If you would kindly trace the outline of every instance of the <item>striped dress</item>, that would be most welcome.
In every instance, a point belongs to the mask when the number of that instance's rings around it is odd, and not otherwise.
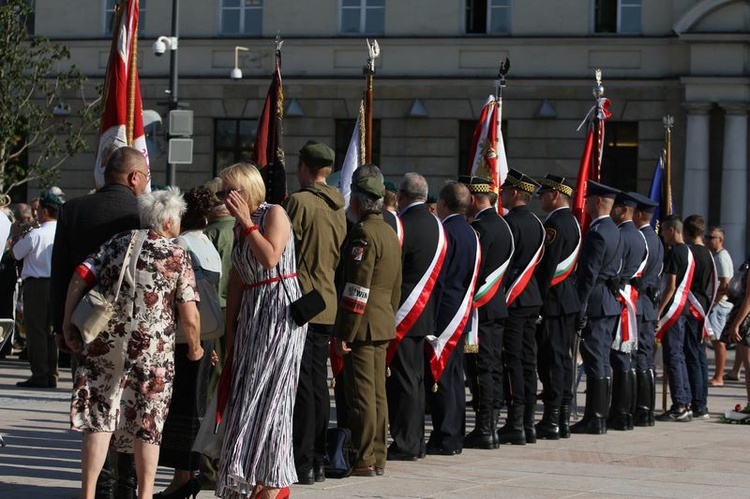
[[[289,239],[283,252],[278,266],[268,271],[259,263],[252,253],[248,242],[241,243],[237,239],[232,255],[233,266],[246,286],[242,299],[235,339],[232,382],[226,417],[226,432],[223,441],[215,495],[222,497],[247,497],[257,482],[272,487],[285,487],[297,481],[293,455],[292,434],[293,411],[300,364],[306,333],[306,326],[297,327],[289,315],[288,306],[291,300],[296,300],[301,294],[296,277],[263,284],[258,284],[277,277],[279,268],[283,276],[296,273],[293,234],[290,230]],[[263,204],[253,215],[253,221],[263,234],[262,220],[271,205]]]

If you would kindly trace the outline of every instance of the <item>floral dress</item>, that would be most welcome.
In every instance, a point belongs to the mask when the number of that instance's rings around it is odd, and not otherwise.
[[[136,262],[135,280],[130,265],[126,270],[112,319],[97,339],[84,347],[83,355],[75,374],[71,406],[71,428],[79,431],[114,432],[114,446],[118,452],[133,452],[135,438],[159,446],[171,398],[174,372],[174,354],[176,319],[176,304],[197,300],[195,277],[186,251],[153,231],[149,231]],[[78,272],[89,281],[95,278],[98,286],[112,299],[130,240],[138,231],[120,233],[105,243],[79,267]]]

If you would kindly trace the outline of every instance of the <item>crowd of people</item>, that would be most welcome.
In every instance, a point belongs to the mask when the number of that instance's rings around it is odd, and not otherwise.
[[[537,180],[511,168],[497,194],[490,180],[470,175],[446,182],[432,200],[424,176],[407,172],[398,183],[385,182],[379,167],[366,164],[355,170],[347,196],[326,183],[333,170],[334,151],[313,139],[299,150],[297,173],[300,188],[281,205],[268,204],[262,175],[253,164],[234,164],[205,185],[183,194],[176,188],[149,191],[150,171],[141,153],[129,147],[114,150],[106,165],[104,186],[95,193],[64,202],[63,192],[49,189],[38,200],[36,224],[21,232],[0,215],[0,237],[8,241],[2,272],[21,261],[27,349],[32,376],[17,385],[28,389],[58,386],[58,349],[72,352],[71,428],[82,431],[82,497],[190,498],[209,486],[221,497],[288,497],[290,485],[325,481],[331,408],[328,380],[329,356],[335,379],[337,425],[351,433],[353,476],[383,476],[388,461],[414,461],[432,454],[456,456],[466,448],[495,449],[504,444],[515,445],[652,426],[658,421],[682,422],[708,417],[707,390],[750,368],[750,291],[745,264],[735,277],[720,227],[707,227],[701,216],[665,217],[656,232],[652,226],[655,201],[589,180],[583,209],[588,219],[582,228],[572,210],[574,188],[568,179],[551,174]],[[96,338],[85,342],[73,316],[80,301],[91,289],[98,289],[112,302],[112,315]],[[660,342],[672,401],[669,411],[656,415],[654,354]],[[571,425],[571,408],[576,391],[579,352],[587,379],[584,418]],[[167,489],[153,493],[158,464],[175,470]],[[737,366],[725,376],[726,344],[737,344]],[[716,373],[709,380],[706,348],[710,339],[716,353]],[[17,206],[16,217],[30,225],[32,206]],[[466,431],[467,404],[475,413],[474,427]],[[546,218],[537,218],[531,205],[537,201]],[[425,415],[430,414],[433,429],[426,435]],[[544,404],[537,421],[537,400]],[[474,400],[466,401],[466,384]]]

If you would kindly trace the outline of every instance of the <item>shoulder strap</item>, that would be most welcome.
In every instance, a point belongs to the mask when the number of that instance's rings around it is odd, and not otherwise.
[[[129,265],[129,259],[132,253],[138,231],[136,233],[131,235],[130,241],[124,257],[121,269],[115,291],[113,301],[117,301],[127,266]]]

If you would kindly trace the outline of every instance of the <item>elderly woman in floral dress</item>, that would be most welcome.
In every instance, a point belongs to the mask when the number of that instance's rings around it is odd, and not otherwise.
[[[75,375],[71,407],[71,428],[84,433],[82,448],[82,497],[93,499],[97,478],[102,468],[111,439],[119,452],[135,452],[139,499],[152,497],[163,427],[170,404],[174,371],[175,328],[177,320],[187,337],[189,361],[198,361],[203,355],[199,337],[199,316],[196,304],[195,278],[187,252],[171,241],[180,233],[180,221],[186,207],[178,189],[171,189],[145,194],[139,197],[142,226],[148,230],[127,232],[116,235],[78,267],[71,281],[67,295],[63,327],[66,343],[75,352],[83,355]],[[96,283],[111,300],[114,296],[122,265],[128,265],[115,306],[114,317],[94,341],[84,346],[79,332],[71,322],[72,312],[85,293]],[[125,258],[131,243],[136,264],[132,267]]]

